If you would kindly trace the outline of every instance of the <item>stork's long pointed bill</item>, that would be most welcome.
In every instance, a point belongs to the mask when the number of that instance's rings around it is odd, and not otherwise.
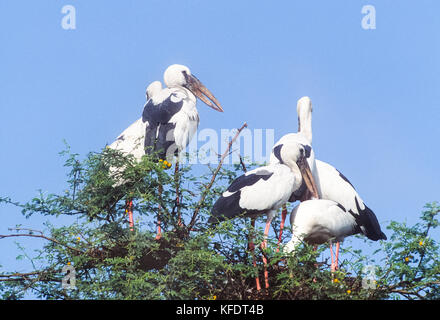
[[[302,157],[298,164],[299,167],[304,181],[307,187],[311,193],[313,198],[318,199],[319,197],[317,189],[311,170],[305,157]]]
[[[223,112],[223,108],[221,106],[219,102],[211,92],[193,75],[188,75],[190,76],[187,76],[188,89],[190,90],[207,105],[217,111],[222,112]]]

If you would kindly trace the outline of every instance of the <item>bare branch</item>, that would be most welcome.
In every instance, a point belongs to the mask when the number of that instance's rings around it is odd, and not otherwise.
[[[2,239],[12,237],[31,237],[40,238],[56,243],[76,252],[83,253],[82,251],[78,249],[67,245],[53,238],[48,237],[43,235],[31,234],[27,233],[29,234],[16,234],[4,235],[0,235],[0,239]]]
[[[238,130],[234,137],[233,137],[229,143],[227,148],[224,152],[221,157],[218,165],[211,178],[210,182],[206,187],[202,194],[198,203],[195,209],[192,217],[190,222],[188,226],[188,230],[191,230],[192,228],[195,224],[197,220],[198,214],[205,199],[214,182],[215,182],[216,177],[220,170],[223,164],[223,162],[226,157],[229,153],[233,144],[238,137],[242,130],[247,127],[247,123],[245,122]]]
[[[247,170],[247,169],[242,157],[240,153],[239,156],[240,164],[242,167],[242,169],[246,174]]]

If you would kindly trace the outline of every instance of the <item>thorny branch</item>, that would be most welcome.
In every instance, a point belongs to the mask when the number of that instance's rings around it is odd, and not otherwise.
[[[211,188],[223,164],[223,162],[227,155],[228,155],[233,144],[240,134],[243,129],[247,127],[247,123],[245,122],[238,130],[234,137],[233,137],[229,143],[227,148],[221,157],[218,165],[212,176],[210,181],[203,192],[193,214],[187,230],[191,230],[195,224],[197,220],[198,215],[201,208],[209,191]]]
[[[79,253],[83,253],[82,251],[78,249],[61,242],[56,239],[45,236],[41,231],[33,230],[31,231],[37,232],[41,233],[40,234],[26,233],[21,233],[5,235],[0,235],[0,239],[8,238],[13,237],[30,237],[41,238],[55,243],[63,246],[73,251],[75,251]],[[29,229],[16,229],[17,231],[24,230],[30,231]]]

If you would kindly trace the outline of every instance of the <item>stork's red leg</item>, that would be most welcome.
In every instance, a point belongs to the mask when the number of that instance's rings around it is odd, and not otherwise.
[[[161,238],[161,223],[160,219],[161,211],[161,206],[160,202],[158,207],[157,224],[157,234],[155,239],[158,240],[162,239]],[[163,185],[159,184],[158,192],[159,194],[159,198],[161,198],[162,192],[162,186]]]
[[[253,234],[255,227],[255,219],[253,218],[251,218],[252,234],[250,235],[249,246],[249,250],[251,251],[253,263],[254,268],[257,268],[256,260],[255,255],[255,246],[253,240]],[[255,279],[256,283],[256,287],[259,292],[261,289],[261,287],[258,275],[258,271],[257,270],[257,275]]]
[[[161,223],[160,218],[158,215],[157,222],[157,233],[155,238],[156,240],[160,240],[161,238]]]
[[[337,270],[338,268],[338,259],[340,246],[340,242],[337,242],[336,245],[335,263],[335,265],[334,269]]]
[[[126,201],[126,212],[128,213],[129,219],[130,230],[133,231],[134,229],[133,212],[133,203],[131,199]]]
[[[282,240],[282,235],[285,222],[287,215],[287,208],[285,204],[282,207],[281,219],[280,228],[279,237],[277,247],[277,252],[279,252],[279,246]]]
[[[265,249],[267,246],[267,239],[270,227],[271,221],[271,219],[268,219],[266,223],[266,225],[264,233],[264,239],[262,244],[261,245],[262,249]],[[267,267],[267,260],[265,256],[266,255],[263,255],[264,273],[265,283],[265,287],[268,288],[269,288],[268,272]]]
[[[337,242],[336,245],[336,252],[335,257],[333,256],[332,243],[331,241],[330,243],[331,261],[331,271],[333,272],[338,269],[338,259],[340,246],[340,242]]]
[[[333,252],[332,243],[330,240],[330,246],[331,262],[331,270],[333,273],[334,269],[333,271],[334,263],[334,257]]]
[[[179,180],[179,175],[178,177],[179,171],[179,162],[177,158],[175,165],[175,170],[174,175],[176,183],[176,199],[177,213],[177,217],[178,221],[177,222],[179,227],[182,227],[183,225],[181,221],[181,212],[179,207],[180,205],[180,199]]]

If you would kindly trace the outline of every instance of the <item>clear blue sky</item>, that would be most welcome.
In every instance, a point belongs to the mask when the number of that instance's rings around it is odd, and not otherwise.
[[[399,1],[384,0],[316,1],[118,1],[55,0],[29,1],[0,1],[0,179],[0,195],[27,202],[40,189],[49,192],[63,191],[66,172],[58,152],[63,149],[63,139],[67,140],[73,151],[82,154],[98,150],[115,138],[123,129],[140,116],[145,100],[145,88],[152,81],[161,79],[166,66],[175,63],[185,64],[213,91],[224,107],[225,113],[218,113],[199,102],[200,128],[223,129],[236,128],[246,121],[250,128],[275,128],[275,138],[296,130],[296,102],[301,96],[310,95],[314,106],[313,121],[314,147],[317,158],[333,164],[349,178],[384,226],[391,220],[414,222],[426,202],[440,199],[439,143],[440,123],[440,2],[435,0]],[[46,218],[23,219],[16,208],[0,206],[0,234],[8,233],[7,228],[19,223],[38,228]],[[14,261],[17,251],[12,240],[0,240],[0,265],[23,272],[23,265]],[[376,7],[376,30],[361,29],[361,7],[367,3]],[[76,30],[63,30],[61,8],[68,3],[76,7]],[[38,247],[42,244],[34,240],[27,245]]]

